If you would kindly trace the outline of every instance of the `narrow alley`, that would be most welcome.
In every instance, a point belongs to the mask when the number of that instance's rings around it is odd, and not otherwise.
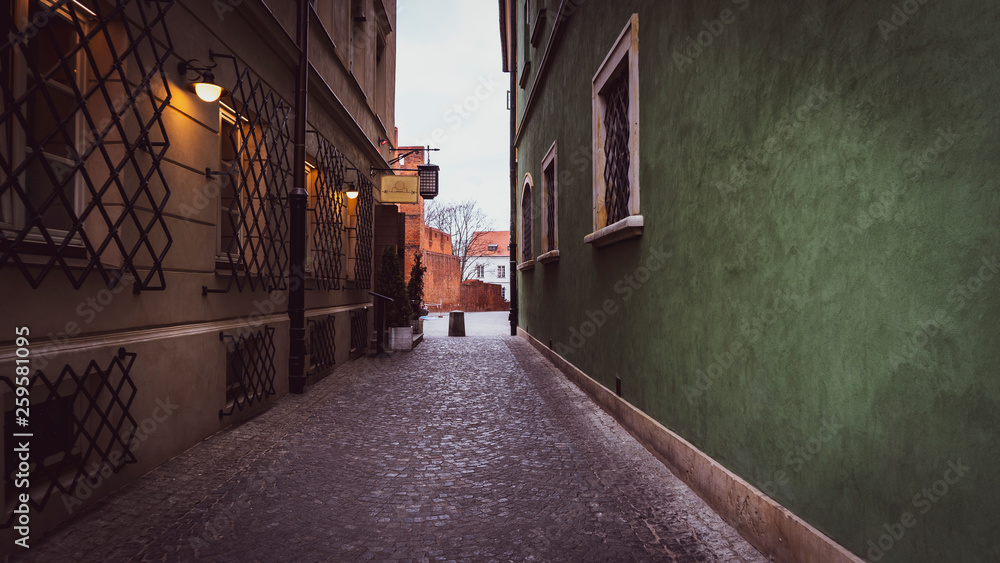
[[[342,365],[302,395],[288,394],[260,416],[212,436],[101,502],[94,510],[79,515],[23,553],[25,561],[593,561],[759,562],[765,559],[605,413],[596,406],[523,339],[507,336],[506,313],[467,314],[467,338],[447,337],[447,317],[426,320],[426,340],[413,351],[386,358],[365,358]]]

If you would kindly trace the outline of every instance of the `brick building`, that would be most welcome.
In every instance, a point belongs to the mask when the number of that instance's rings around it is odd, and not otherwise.
[[[428,226],[424,223],[424,199],[418,196],[418,204],[398,204],[399,212],[402,217],[404,235],[403,252],[404,274],[407,281],[417,252],[422,253],[422,263],[426,267],[424,301],[430,310],[449,310],[457,307],[460,301],[459,287],[461,278],[460,258],[453,253],[450,234]],[[399,147],[398,154],[403,155],[412,150],[420,151],[404,157],[395,167],[400,170],[397,175],[416,175],[416,172],[408,171],[424,163],[425,152],[419,150],[423,147]]]
[[[504,311],[509,309],[510,303],[504,297],[503,287],[499,284],[487,283],[477,279],[470,279],[462,282],[460,289],[460,309],[467,312],[496,311]]]

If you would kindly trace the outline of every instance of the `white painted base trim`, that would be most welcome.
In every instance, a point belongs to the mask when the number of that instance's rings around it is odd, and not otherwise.
[[[519,327],[518,333],[550,360],[567,378],[583,390],[599,406],[611,415],[631,434],[694,491],[770,561],[796,563],[865,563],[861,559],[721,465],[680,436],[665,427],[594,380]]]

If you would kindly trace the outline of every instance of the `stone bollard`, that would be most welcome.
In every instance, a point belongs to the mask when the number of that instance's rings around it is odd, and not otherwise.
[[[449,336],[465,336],[464,311],[451,311],[449,317]]]

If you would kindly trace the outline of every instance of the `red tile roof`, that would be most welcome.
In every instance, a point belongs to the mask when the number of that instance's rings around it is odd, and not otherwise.
[[[481,256],[509,256],[510,231],[487,231],[474,233],[475,248],[470,249],[470,255]],[[489,245],[496,245],[496,250],[489,250]]]

